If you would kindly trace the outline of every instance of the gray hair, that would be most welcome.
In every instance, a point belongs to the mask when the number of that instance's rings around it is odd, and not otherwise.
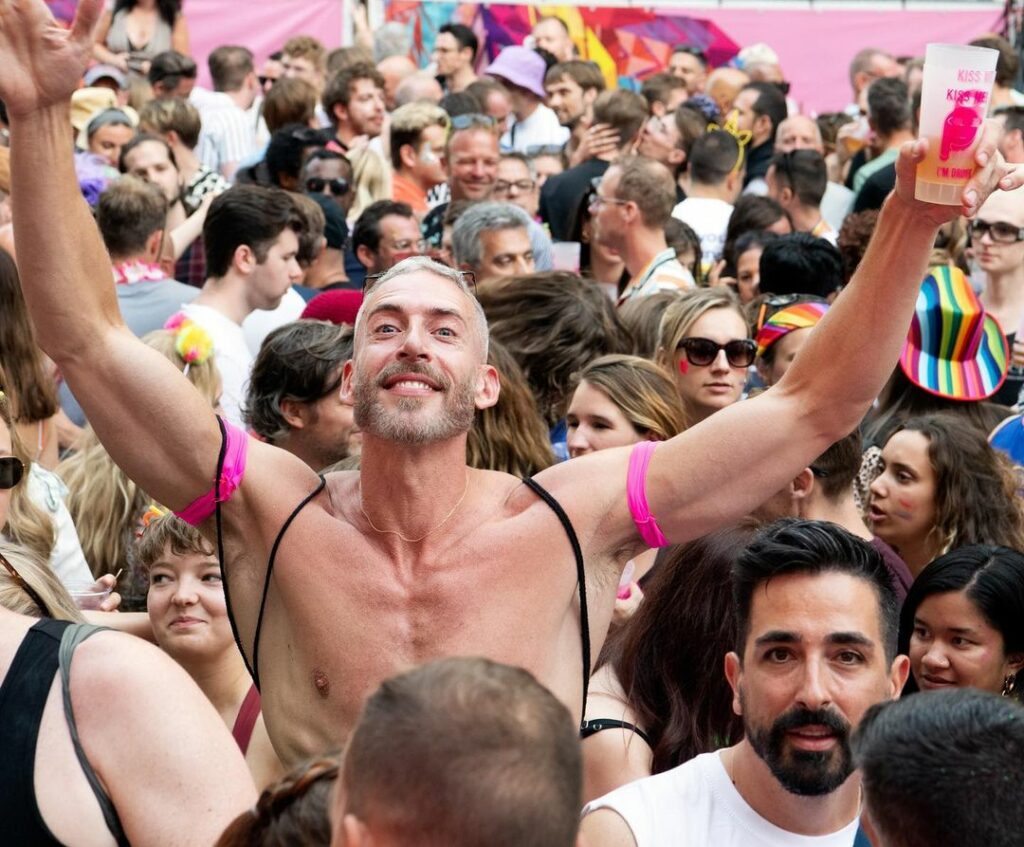
[[[360,347],[359,342],[365,327],[367,305],[381,287],[392,280],[405,275],[422,271],[429,272],[455,284],[459,289],[473,304],[474,318],[476,329],[481,341],[484,361],[486,361],[489,345],[489,328],[484,310],[461,271],[440,263],[427,256],[413,256],[399,262],[378,278],[372,285],[356,315],[354,330],[355,348]]]
[[[373,50],[374,62],[379,62],[392,56],[401,55],[407,55],[412,49],[412,38],[409,29],[405,24],[396,21],[392,21],[382,25],[373,35]]]
[[[472,269],[478,268],[482,259],[481,236],[483,232],[521,228],[529,230],[530,218],[524,210],[512,204],[496,202],[483,202],[472,206],[458,218],[452,232],[452,245],[454,260],[461,265],[467,265]]]

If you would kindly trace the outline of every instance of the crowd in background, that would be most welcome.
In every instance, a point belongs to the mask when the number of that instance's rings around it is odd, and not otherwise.
[[[885,343],[868,334],[847,341],[848,361],[815,364],[812,338],[844,330],[829,313],[886,270],[862,259],[907,175],[900,165],[917,136],[924,59],[866,47],[849,54],[850,101],[817,116],[797,112],[780,57],[765,43],[746,45],[727,65],[711,67],[699,46],[681,44],[633,90],[612,86],[558,17],[539,17],[529,38],[488,54],[474,30],[456,21],[439,27],[427,68],[413,62],[408,28],[391,22],[373,33],[357,8],[354,44],[328,51],[313,33],[296,33],[267,58],[229,40],[206,57],[212,89],[201,88],[179,0],[115,0],[90,31],[89,62],[70,98],[67,161],[33,163],[90,209],[81,236],[57,243],[27,210],[34,179],[16,137],[42,126],[41,107],[0,86],[0,468],[0,608],[0,708],[11,843],[290,845],[814,845],[818,847],[1018,844],[1024,788],[1024,512],[1021,499],[1024,426],[1024,187],[988,193],[971,216],[949,214],[936,233],[898,358],[867,412],[738,514],[672,545],[634,509],[634,456],[665,455],[678,435],[724,427],[734,407],[800,394],[815,368],[840,377],[827,389],[838,408]],[[360,569],[358,543],[326,541],[325,519],[301,511],[310,503],[408,548],[449,535],[483,494],[469,483],[415,539],[373,522],[363,490],[390,469],[377,455],[362,465],[364,437],[411,446],[453,438],[468,468],[527,480],[563,465],[591,475],[594,501],[612,477],[596,454],[629,456],[630,511],[643,540],[615,549],[624,567],[595,575],[591,536],[572,532],[586,499],[549,503],[578,561],[569,590],[572,668],[507,668],[518,654],[481,635],[508,624],[528,654],[534,634],[506,619],[445,621],[436,572],[477,548],[464,538],[417,571],[402,546],[381,548],[402,589],[374,594],[370,575],[345,586],[352,647],[320,643],[303,689],[281,669],[308,661],[295,641],[324,632],[290,615],[291,594],[310,604],[340,590],[330,570]],[[464,392],[424,351],[474,328],[493,387],[468,383],[469,414],[445,398],[422,433],[384,428],[360,380],[359,351],[404,331],[405,346],[374,385],[398,390],[401,411],[432,395]],[[1018,50],[995,33],[970,42],[999,52],[988,127],[995,161],[1024,165],[1024,107]],[[159,502],[163,475],[189,464],[189,420],[220,420],[209,502]],[[403,316],[378,319],[390,289],[418,304],[432,289],[401,281],[425,272],[473,302],[456,321],[427,323],[423,341]],[[105,291],[46,300],[45,245],[79,274],[102,264]],[[300,466],[309,496],[263,512],[242,484],[247,449],[269,491]],[[398,655],[382,657],[357,646],[404,602]],[[295,520],[311,556],[321,545],[330,568],[305,580],[285,532]],[[30,54],[13,33],[23,19],[0,15],[0,69]],[[173,421],[154,397],[186,380],[196,389]],[[687,470],[698,481],[729,460],[725,452],[687,455]],[[515,530],[516,550],[561,561],[567,551],[532,548],[530,522]],[[227,506],[235,488],[268,523],[242,519]],[[342,650],[359,686],[332,672],[331,650]],[[142,345],[117,347],[104,333],[120,323]],[[132,443],[152,443],[152,467],[140,476]],[[345,690],[336,732],[319,710]],[[614,608],[594,608],[592,581],[614,593]],[[458,570],[459,591],[471,592],[473,569]],[[509,610],[519,575],[504,574]],[[585,680],[577,700],[581,629]],[[263,459],[270,446],[299,460]],[[871,249],[900,252],[880,235]]]

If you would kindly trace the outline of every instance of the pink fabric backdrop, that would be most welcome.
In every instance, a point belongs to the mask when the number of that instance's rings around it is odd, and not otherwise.
[[[791,96],[809,112],[835,111],[844,108],[852,98],[847,72],[850,60],[861,47],[876,46],[898,55],[922,55],[927,42],[965,43],[982,33],[996,30],[1000,14],[990,8],[978,11],[886,11],[862,12],[824,9],[816,11],[790,10],[768,11],[749,9],[740,10],[695,8],[692,15],[713,20],[729,36],[742,46],[764,41],[775,50],[787,79],[792,83]]]
[[[192,51],[200,68],[199,84],[209,87],[210,83],[206,62],[207,55],[216,47],[225,44],[237,44],[249,47],[255,55],[258,66],[271,53],[279,49],[289,37],[298,34],[309,34],[317,37],[330,49],[340,46],[342,29],[342,0],[185,0],[184,9],[189,23]]]

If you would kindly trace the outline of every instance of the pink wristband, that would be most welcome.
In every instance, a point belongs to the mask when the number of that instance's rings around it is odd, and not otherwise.
[[[650,512],[645,492],[646,475],[651,456],[659,443],[645,440],[637,443],[631,452],[628,465],[627,480],[627,503],[640,536],[648,546],[654,548],[666,546],[670,543],[661,531],[656,519]]]
[[[214,513],[217,502],[227,502],[240,484],[244,476],[247,455],[248,437],[244,431],[225,420],[224,424],[226,435],[225,457],[220,480],[220,489],[218,498],[216,485],[181,511],[174,513],[181,519],[194,526],[201,524]]]

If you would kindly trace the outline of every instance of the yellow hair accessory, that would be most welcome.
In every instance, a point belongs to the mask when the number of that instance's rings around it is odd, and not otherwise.
[[[749,130],[739,130],[738,125],[738,110],[734,109],[727,115],[725,122],[724,127],[712,122],[707,125],[707,132],[718,131],[723,131],[733,136],[738,143],[739,151],[737,161],[731,172],[737,172],[742,165],[744,160],[744,152],[746,147],[752,139],[752,132]]]
[[[207,361],[213,352],[213,340],[207,331],[193,321],[186,319],[174,330],[176,334],[175,345],[176,352],[188,366],[194,364],[202,364]]]

